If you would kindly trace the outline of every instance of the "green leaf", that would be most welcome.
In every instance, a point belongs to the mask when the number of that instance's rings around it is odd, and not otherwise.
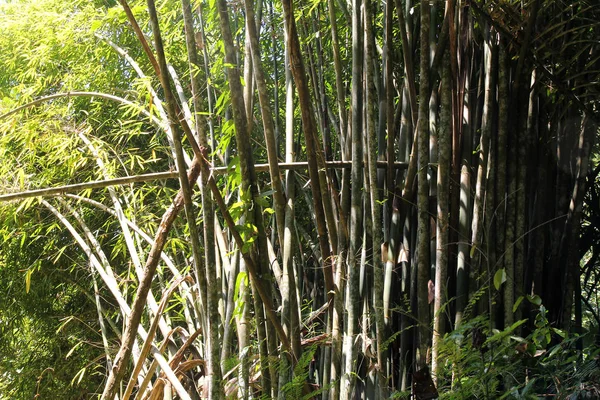
[[[537,305],[535,306],[539,306],[542,304],[542,300],[539,295],[535,295],[531,296],[527,296],[527,298],[531,303]]]
[[[496,290],[500,290],[501,285],[507,280],[505,268],[501,269],[500,269],[495,273],[494,278],[494,285],[496,289]]]
[[[237,300],[239,296],[239,291],[242,283],[245,285],[249,284],[248,283],[248,276],[246,272],[239,272],[236,278],[236,281],[234,291],[234,300]]]
[[[519,296],[515,302],[513,306],[512,311],[513,313],[516,312],[517,309],[520,304],[523,300],[524,298],[523,296]]]
[[[231,321],[233,321],[233,317],[240,316],[243,310],[245,303],[243,299],[244,298],[240,298],[241,285],[248,286],[248,274],[245,272],[239,272],[237,276],[234,291],[234,303],[235,305]]]
[[[99,20],[95,20],[93,21],[92,21],[90,30],[93,34],[94,33],[103,25],[103,21]]]
[[[470,252],[470,258],[473,258],[474,254],[476,250],[477,246],[474,244],[471,249]]]
[[[494,334],[485,341],[485,345],[486,344],[494,342],[498,342],[511,335],[514,330],[527,321],[527,319],[523,319],[515,322],[510,327],[506,328],[502,331],[493,330]]]
[[[566,331],[555,328],[550,328],[552,331],[559,335],[563,338],[566,339],[567,337],[567,333]]]

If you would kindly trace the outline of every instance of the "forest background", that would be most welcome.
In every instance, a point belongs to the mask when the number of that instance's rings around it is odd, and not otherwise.
[[[301,1],[117,1],[7,0],[0,5],[0,399],[78,398],[322,398],[433,398],[529,398],[536,395],[598,394],[600,210],[598,150],[600,83],[600,9],[595,0]]]

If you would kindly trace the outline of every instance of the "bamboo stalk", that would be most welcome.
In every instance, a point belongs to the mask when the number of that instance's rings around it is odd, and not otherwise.
[[[49,188],[37,189],[0,195],[0,202],[5,202],[15,200],[22,200],[28,198],[41,196],[43,197],[52,196],[89,189],[103,188],[113,186],[124,185],[132,183],[166,179],[178,179],[178,171],[163,172],[144,174],[81,183]],[[303,170],[307,168],[308,162],[292,162],[290,163],[279,163],[279,168],[283,170]],[[327,168],[340,169],[347,169],[351,167],[352,162],[340,161],[326,161]],[[215,167],[211,169],[211,173],[215,175],[226,175],[228,171],[229,167]],[[258,172],[266,172],[269,168],[269,164],[256,164],[254,169]],[[393,165],[398,169],[407,169],[407,163],[397,162]],[[378,168],[387,168],[387,162],[377,162]]]

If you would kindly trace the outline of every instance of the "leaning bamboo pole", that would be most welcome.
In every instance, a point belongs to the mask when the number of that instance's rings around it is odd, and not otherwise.
[[[165,172],[151,173],[110,179],[93,181],[55,187],[36,189],[12,193],[8,193],[0,195],[0,203],[16,200],[22,200],[34,197],[46,197],[76,192],[88,189],[95,189],[157,180],[174,179],[178,178],[178,171],[167,171]],[[307,168],[308,162],[288,162],[286,163],[279,163],[280,170],[303,170]],[[327,161],[325,167],[335,169],[347,169],[351,167],[352,162],[346,161]],[[215,167],[210,169],[211,173],[215,175],[225,175],[229,172],[229,167]],[[266,172],[269,168],[269,164],[256,164],[254,169],[258,172]],[[397,162],[393,164],[396,169],[407,169],[407,163]],[[377,168],[387,168],[387,162],[377,162]]]

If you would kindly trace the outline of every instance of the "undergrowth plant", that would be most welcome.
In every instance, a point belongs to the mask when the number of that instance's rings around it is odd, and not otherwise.
[[[536,399],[547,396],[558,399],[575,398],[597,398],[600,394],[599,349],[594,345],[579,351],[576,344],[583,337],[554,328],[547,319],[547,309],[540,304],[535,314],[533,328],[527,336],[523,337],[517,335],[518,328],[526,323],[527,319],[520,320],[502,330],[490,329],[488,315],[481,315],[466,320],[455,330],[444,336],[440,351],[441,359],[445,360],[437,377],[440,399]]]

